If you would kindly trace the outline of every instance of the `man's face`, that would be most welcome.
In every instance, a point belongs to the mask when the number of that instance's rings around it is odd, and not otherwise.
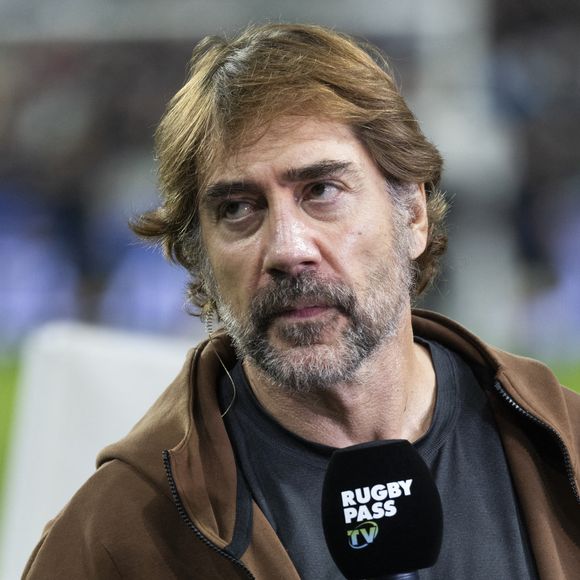
[[[408,226],[410,212],[394,207],[384,178],[369,155],[347,126],[333,122],[309,118],[279,120],[257,141],[242,149],[214,173],[210,185],[200,201],[200,219],[203,243],[209,259],[205,274],[209,292],[216,297],[218,312],[242,359],[259,369],[282,388],[298,390],[325,389],[338,382],[351,380],[367,357],[397,334],[409,300],[411,247],[417,247],[414,230]]]

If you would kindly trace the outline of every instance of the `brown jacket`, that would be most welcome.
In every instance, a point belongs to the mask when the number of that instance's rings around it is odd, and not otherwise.
[[[298,574],[275,533],[238,478],[233,452],[217,406],[216,387],[221,370],[216,350],[227,366],[234,362],[234,353],[226,337],[222,334],[209,345],[206,341],[190,352],[182,372],[125,439],[100,452],[97,471],[47,527],[23,574],[26,579],[225,579],[256,577],[260,579],[298,579]],[[461,354],[472,366],[491,401],[528,530],[538,570],[542,579],[573,579],[580,575],[580,502],[578,481],[580,397],[560,387],[552,373],[542,364],[488,347],[454,322],[434,313],[417,312],[414,318],[415,333],[436,340]]]

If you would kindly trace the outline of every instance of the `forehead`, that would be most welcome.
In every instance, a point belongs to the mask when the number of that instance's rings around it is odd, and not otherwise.
[[[330,160],[349,163],[363,171],[366,164],[374,164],[363,144],[357,139],[348,125],[339,122],[311,117],[285,117],[274,121],[258,133],[254,133],[239,149],[226,156],[216,166],[210,175],[209,184],[221,181],[252,179],[262,176],[273,176],[287,174],[289,170],[307,166],[317,162]]]

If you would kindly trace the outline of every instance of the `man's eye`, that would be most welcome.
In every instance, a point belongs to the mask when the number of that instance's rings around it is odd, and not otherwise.
[[[313,184],[309,186],[307,193],[307,197],[313,200],[331,200],[340,192],[340,188],[335,184],[331,182],[319,182]]]
[[[232,221],[240,220],[249,215],[253,212],[253,207],[250,203],[241,201],[230,201],[223,204],[219,209],[219,215],[220,219],[224,219]]]

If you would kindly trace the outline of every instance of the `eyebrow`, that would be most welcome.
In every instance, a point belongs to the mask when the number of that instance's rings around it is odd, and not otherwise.
[[[357,174],[359,173],[351,162],[343,161],[323,160],[308,166],[297,168],[291,168],[284,173],[283,178],[285,181],[294,182],[311,180],[325,178],[347,174]]]
[[[323,160],[313,164],[302,167],[288,169],[282,175],[282,180],[291,183],[349,175],[356,176],[360,175],[360,171],[356,168],[352,162],[345,161]],[[234,181],[219,181],[209,186],[205,191],[203,195],[202,202],[210,203],[215,200],[230,196],[236,193],[259,193],[263,192],[263,188],[258,182],[251,180],[236,180]]]

